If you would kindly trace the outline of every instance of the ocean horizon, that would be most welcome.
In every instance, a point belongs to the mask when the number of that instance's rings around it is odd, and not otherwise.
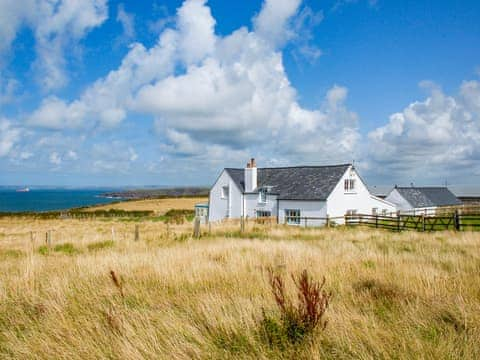
[[[0,187],[0,212],[40,212],[60,210],[65,210],[73,208],[111,203],[119,200],[100,196],[104,193],[115,190],[119,188],[52,188],[44,187],[32,188],[27,192],[18,192],[19,187]]]

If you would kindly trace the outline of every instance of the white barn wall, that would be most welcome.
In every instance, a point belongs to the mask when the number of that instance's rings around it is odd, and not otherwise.
[[[285,223],[285,210],[290,209],[300,209],[300,217],[317,217],[326,218],[327,214],[327,207],[325,201],[313,201],[291,200],[279,200],[279,217],[278,221],[282,224]],[[307,226],[320,226],[325,224],[325,220],[308,220]],[[304,220],[301,220],[301,225],[305,225]]]
[[[364,214],[371,214],[373,208],[378,208],[378,213],[381,214],[383,209],[386,209],[388,213],[392,213],[396,211],[395,205],[373,196],[355,170],[350,167],[344,174],[327,199],[327,212],[330,217],[342,217],[346,214],[347,210],[355,210],[359,213]],[[355,190],[351,192],[346,192],[344,189],[344,181],[347,179],[355,179]]]

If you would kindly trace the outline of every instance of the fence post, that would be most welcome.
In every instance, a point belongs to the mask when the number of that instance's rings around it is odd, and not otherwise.
[[[135,225],[135,236],[134,240],[137,241],[138,241],[140,237],[139,234],[139,225]]]
[[[375,217],[375,227],[378,228],[378,214],[376,214]]]
[[[456,231],[460,231],[460,222],[458,209],[456,209],[454,213],[454,226]]]
[[[199,238],[200,236],[200,220],[197,216],[195,219],[194,226],[194,234],[193,234],[195,238]],[[243,222],[242,223],[243,225]]]
[[[307,226],[307,217],[305,217],[305,229]]]
[[[397,231],[400,232],[400,212],[398,212],[397,215]]]
[[[243,233],[245,229],[244,217],[242,216],[241,215],[240,222],[240,229],[241,233]]]
[[[425,217],[424,215],[420,215],[422,220],[422,231],[425,232],[426,230],[426,226]]]
[[[327,213],[326,218],[326,227],[329,228],[330,226],[329,216]]]
[[[51,230],[48,230],[46,233],[46,245],[48,248],[49,250],[51,247]]]

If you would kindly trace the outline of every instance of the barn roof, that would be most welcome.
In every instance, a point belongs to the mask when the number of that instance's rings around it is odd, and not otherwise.
[[[459,205],[463,203],[446,187],[396,187],[396,189],[414,208],[418,208],[440,206]]]
[[[351,164],[344,164],[340,165],[318,166],[279,167],[275,168],[257,168],[257,189],[266,186],[271,187],[270,193],[278,194],[278,199],[285,200],[326,200]],[[225,169],[242,192],[245,192],[244,179],[244,169],[232,168]]]

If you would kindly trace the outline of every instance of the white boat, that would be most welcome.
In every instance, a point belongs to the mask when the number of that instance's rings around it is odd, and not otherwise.
[[[19,189],[17,189],[16,192],[28,192],[31,190],[27,187]]]

